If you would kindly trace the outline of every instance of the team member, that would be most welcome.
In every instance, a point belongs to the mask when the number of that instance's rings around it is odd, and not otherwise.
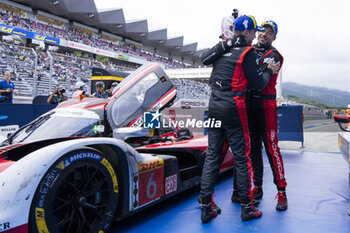
[[[113,93],[113,89],[118,85],[118,82],[113,82],[111,85],[110,89],[107,90],[108,96],[109,97],[111,97]]]
[[[75,84],[76,88],[77,89],[73,92],[72,96],[72,100],[73,99],[81,100],[87,97],[93,97],[93,96],[87,93],[86,88],[86,84],[80,81]]]
[[[106,98],[108,97],[108,93],[104,90],[105,86],[105,84],[101,81],[99,82],[97,82],[95,86],[96,90],[96,92],[92,95],[96,98]]]
[[[278,144],[278,140],[277,131],[278,133],[277,123],[276,84],[278,75],[277,71],[269,80],[266,86],[260,91],[262,92],[252,90],[248,99],[250,105],[248,115],[251,132],[251,157],[254,174],[253,179],[255,188],[252,191],[252,198],[257,199],[262,198],[263,194],[262,184],[263,178],[262,140],[263,141],[272,171],[275,185],[277,186],[278,194],[278,202],[276,208],[278,210],[286,210],[288,206],[287,198],[285,189],[287,184],[284,174],[284,168],[282,156]],[[255,46],[262,70],[267,69],[269,61],[273,60],[277,62],[283,63],[283,56],[272,46],[272,42],[275,41],[278,30],[277,24],[271,20],[263,22],[262,26],[266,30],[258,33],[258,42]]]
[[[250,166],[251,162],[249,156],[250,151],[248,126],[245,102],[245,91],[248,81],[257,89],[262,88],[263,84],[261,71],[256,61],[257,59],[255,52],[251,44],[254,39],[257,30],[265,30],[257,25],[255,19],[251,16],[244,15],[238,18],[235,22],[235,31],[232,43],[221,42],[206,52],[202,56],[202,62],[206,65],[213,64],[213,69],[209,82],[212,88],[212,94],[210,98],[208,117],[221,121],[221,128],[208,128],[208,148],[202,175],[201,180],[201,189],[202,211],[201,218],[203,222],[208,222],[212,218],[216,216],[216,212],[212,208],[211,202],[214,189],[214,185],[218,175],[223,149],[224,139],[227,137],[229,145],[234,155],[234,161],[238,172],[237,177],[239,192],[242,202],[241,218],[245,221],[261,217],[263,214],[252,205],[249,197],[250,191]],[[232,46],[227,53],[222,56],[223,50],[227,50],[228,46]],[[278,67],[278,63],[273,66],[271,62],[269,68],[273,69]]]
[[[1,100],[0,98],[0,103],[8,104],[13,102],[13,94],[15,87],[14,83],[11,80],[10,82],[11,75],[9,71],[6,71],[4,74],[4,80],[0,81],[0,94]]]

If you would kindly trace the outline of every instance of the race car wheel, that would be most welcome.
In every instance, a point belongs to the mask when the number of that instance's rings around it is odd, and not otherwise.
[[[47,233],[70,233],[105,232],[109,227],[117,208],[118,198],[118,187],[117,176],[115,170],[105,156],[100,152],[94,149],[84,148],[70,152],[50,167],[39,184],[34,196],[30,212],[30,229],[32,233],[44,232]]]

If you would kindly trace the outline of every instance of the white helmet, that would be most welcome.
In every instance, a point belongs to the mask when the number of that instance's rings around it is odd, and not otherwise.
[[[221,28],[221,37],[225,40],[227,41],[232,39],[234,35],[234,28],[233,24],[235,19],[234,20],[233,16],[227,16],[222,19]]]
[[[86,85],[84,82],[80,81],[79,81],[75,84],[75,88],[78,89],[83,89],[87,86]]]
[[[223,17],[221,25],[221,38],[227,41],[231,40],[233,38],[235,29],[234,28],[234,22],[241,14],[237,13],[240,12],[236,9],[233,9],[233,11],[232,16],[229,16]]]

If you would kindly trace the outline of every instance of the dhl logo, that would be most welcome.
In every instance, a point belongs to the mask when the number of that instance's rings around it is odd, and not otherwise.
[[[164,166],[164,163],[163,159],[158,159],[154,160],[138,163],[138,170],[140,174],[157,169],[158,169]]]
[[[3,27],[2,26],[1,31],[6,33],[11,34],[13,30],[13,28]]]
[[[47,36],[39,35],[35,35],[34,39],[35,37],[35,39],[44,41],[46,37]]]

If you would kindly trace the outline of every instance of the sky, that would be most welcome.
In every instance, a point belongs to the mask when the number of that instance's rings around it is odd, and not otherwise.
[[[277,38],[273,44],[284,57],[282,76],[283,82],[294,82],[305,85],[318,86],[346,91],[350,91],[350,38],[349,21],[350,1],[340,0],[288,0],[245,0],[239,1],[219,0],[215,1],[183,0],[170,1],[164,0],[95,0],[97,9],[122,8],[126,20],[147,19],[149,30],[163,28],[167,28],[168,37],[179,36],[184,36],[184,43],[198,42],[197,50],[212,47],[219,41],[221,19],[231,14],[233,8],[239,9],[240,13],[254,16],[259,25],[265,20],[273,19],[279,26]]]

